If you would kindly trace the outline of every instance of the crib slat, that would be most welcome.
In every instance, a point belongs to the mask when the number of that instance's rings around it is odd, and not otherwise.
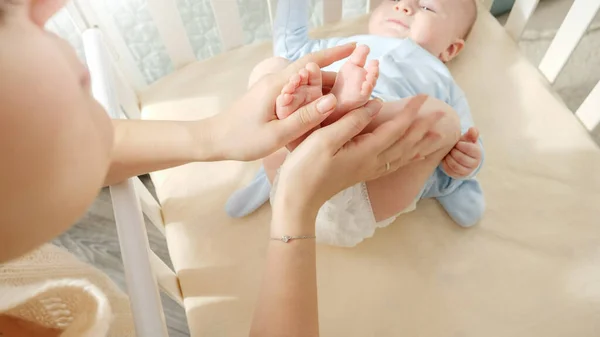
[[[580,119],[583,125],[590,131],[592,131],[599,127],[600,127],[600,80],[581,105],[576,112],[576,114]]]
[[[139,100],[137,95],[133,89],[127,82],[124,75],[118,69],[114,69],[115,75],[117,93],[121,106],[124,111],[125,115],[128,119],[141,119],[141,113],[139,104]]]
[[[159,337],[167,337],[168,335],[157,284],[150,260],[148,239],[140,204],[134,186],[133,179],[128,179],[124,182],[110,187],[112,200],[127,284],[136,330],[138,336]],[[82,34],[86,57],[92,77],[92,91],[94,96],[112,118],[117,118],[120,114],[111,66],[110,57],[104,44],[102,34],[99,29],[88,29]]]
[[[342,18],[343,0],[324,0],[323,4],[324,24],[331,23],[339,22]]]
[[[111,17],[106,12],[102,5],[98,2],[93,0],[74,0],[76,7],[81,15],[90,27],[98,27],[103,33],[104,40],[109,50],[113,54],[113,59],[117,66],[137,92],[147,87],[147,83],[144,78],[123,38]]]
[[[244,33],[242,27],[237,0],[210,0],[211,4],[221,39],[223,48],[223,51],[227,51],[244,44]]]
[[[271,28],[273,28],[273,26],[275,18],[277,2],[279,0],[266,0],[267,2],[268,9],[270,22]]]
[[[69,17],[71,21],[77,29],[78,30],[80,34],[86,29],[91,28],[89,24],[82,15],[80,11],[77,7],[75,1],[69,1],[65,6],[66,9]]]
[[[600,0],[576,0],[567,14],[556,35],[539,65],[539,69],[547,78],[552,83],[554,82],[575,49],[600,8]]]
[[[514,39],[512,40],[518,41],[535,9],[539,1],[540,0],[516,0],[511,11],[508,19],[505,25],[506,32]]]
[[[141,206],[143,212],[157,229],[165,236],[165,231],[163,219],[160,205],[158,203],[139,178],[135,177],[134,180],[134,184],[137,192],[140,198]]]
[[[178,279],[175,273],[152,251],[150,251],[150,261],[158,283],[161,289],[165,293],[182,307],[184,306],[183,297],[179,285]]]
[[[380,5],[380,3],[384,0],[367,0],[367,11],[371,12],[372,11],[378,6]]]
[[[492,7],[494,3],[494,0],[477,0],[479,3],[481,8],[484,8],[489,11]]]
[[[195,61],[196,59],[193,49],[189,41],[185,28],[175,1],[173,0],[147,0],[148,10],[156,25],[162,40],[170,57],[175,69],[179,69]]]
[[[110,187],[111,197],[113,201],[113,206],[127,283],[127,288],[130,299],[137,333],[141,336],[168,337],[167,330],[154,268],[151,259],[153,254],[150,250],[145,226],[139,202],[134,188],[132,178],[118,185]]]

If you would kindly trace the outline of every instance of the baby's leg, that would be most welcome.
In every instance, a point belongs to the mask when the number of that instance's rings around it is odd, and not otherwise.
[[[366,45],[359,45],[345,64],[341,68],[337,75],[335,83],[331,91],[339,101],[336,109],[323,123],[323,125],[328,125],[336,121],[346,113],[367,103],[375,86],[379,73],[379,63],[374,59],[367,64],[367,57],[370,50]]]
[[[283,164],[289,152],[286,148],[283,148],[263,159],[263,165],[265,169],[268,179],[272,185],[276,176],[278,170]]]
[[[450,106],[439,100],[430,97],[418,113],[422,115],[430,114],[439,111],[445,111],[444,116],[434,125],[434,130],[442,136],[435,146],[424,159],[405,166],[388,175],[367,183],[367,189],[375,217],[378,222],[389,218],[399,213],[411,205],[418,196],[428,179],[445,156],[454,146],[460,137],[460,122],[456,113]],[[399,113],[408,100],[404,99],[399,101],[386,103],[375,121],[370,124],[367,129],[372,129]]]

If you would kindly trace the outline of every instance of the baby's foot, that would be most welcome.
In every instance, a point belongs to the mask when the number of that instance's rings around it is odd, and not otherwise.
[[[334,122],[340,118],[346,113],[367,103],[373,90],[379,75],[379,62],[376,60],[370,60],[365,69],[366,60],[370,50],[366,45],[360,45],[355,50],[346,63],[341,67],[331,92],[335,95],[338,100],[338,104],[335,112],[327,119],[325,124],[329,124]]]
[[[308,63],[304,69],[302,69],[290,79],[289,83],[283,88],[281,93],[276,100],[276,114],[279,119],[284,119],[301,107],[316,100],[322,96],[322,77],[320,67],[315,63]]]

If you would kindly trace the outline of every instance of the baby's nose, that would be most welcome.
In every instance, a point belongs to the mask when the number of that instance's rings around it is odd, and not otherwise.
[[[396,5],[395,8],[396,11],[401,11],[401,10],[407,15],[411,15],[412,12],[410,8],[406,6],[401,7],[400,5]]]

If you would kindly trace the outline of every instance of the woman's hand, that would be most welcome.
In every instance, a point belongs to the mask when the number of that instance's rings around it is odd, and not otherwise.
[[[330,198],[344,189],[362,181],[368,181],[390,173],[418,158],[419,149],[427,148],[433,140],[426,136],[441,115],[433,114],[417,118],[417,113],[428,97],[421,95],[412,99],[395,118],[382,124],[371,132],[357,136],[372,120],[383,104],[378,101],[371,101],[363,107],[350,112],[337,122],[314,132],[290,154],[281,168],[274,204],[274,213],[283,212],[289,215],[292,211],[315,216],[319,208]]]
[[[284,71],[266,76],[249,89],[244,96],[237,100],[229,110],[214,117],[212,131],[216,133],[213,137],[214,142],[218,149],[217,159],[238,160],[248,161],[262,158],[287,145],[321,123],[335,108],[337,101],[333,95],[327,95],[301,108],[285,119],[280,121],[275,114],[275,102],[283,87],[288,82],[290,77],[309,63],[314,62],[320,67],[324,67],[349,56],[355,48],[354,44],[340,46],[310,54],[291,64]],[[323,72],[323,86],[327,88],[333,85],[336,74]]]

